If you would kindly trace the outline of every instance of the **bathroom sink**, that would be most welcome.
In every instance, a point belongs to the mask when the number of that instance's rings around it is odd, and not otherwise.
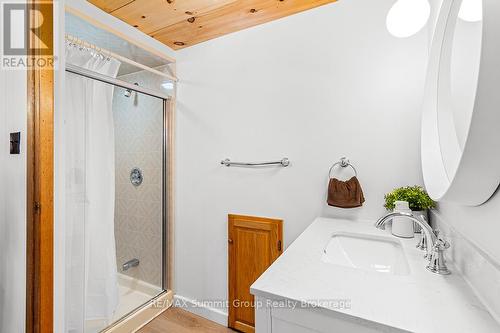
[[[381,236],[339,232],[332,235],[332,236],[325,248],[321,260],[325,263],[345,266],[353,268],[397,275],[408,275],[410,272],[408,263],[400,242],[396,239]]]

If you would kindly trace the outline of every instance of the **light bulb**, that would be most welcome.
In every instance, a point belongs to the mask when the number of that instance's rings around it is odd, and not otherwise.
[[[166,83],[162,83],[161,85],[164,89],[168,90],[172,90],[174,87],[174,86],[173,82],[164,82]]]
[[[426,25],[429,19],[431,9],[428,0],[398,0],[389,11],[386,20],[386,25],[389,32],[394,36],[400,38],[405,38],[416,34]]]
[[[458,16],[463,20],[469,22],[476,22],[481,21],[483,17],[482,10],[482,0],[463,0],[460,9]]]

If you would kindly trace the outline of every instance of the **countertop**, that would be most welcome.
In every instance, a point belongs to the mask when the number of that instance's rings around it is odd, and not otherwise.
[[[315,300],[334,300],[345,299],[350,301],[350,308],[340,308],[334,304],[321,303],[322,311],[326,310],[339,312],[358,320],[373,322],[397,330],[426,333],[437,332],[465,332],[469,333],[500,332],[500,326],[493,318],[474,294],[470,287],[453,266],[449,265],[452,275],[444,276],[428,272],[422,251],[415,248],[419,236],[412,239],[394,238],[400,241],[408,261],[411,273],[407,275],[395,275],[364,270],[325,263],[321,261],[324,249],[335,232],[348,232],[393,237],[388,230],[380,230],[375,228],[372,221],[356,221],[341,219],[317,218],[258,279],[250,288],[253,295],[270,299],[285,299],[300,302],[315,302]]]

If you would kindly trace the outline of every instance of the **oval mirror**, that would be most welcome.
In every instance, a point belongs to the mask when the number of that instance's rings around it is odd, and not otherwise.
[[[427,77],[422,123],[422,166],[426,188],[431,197],[437,201],[446,201],[469,205],[480,205],[489,199],[498,187],[500,182],[500,19],[500,1],[490,0],[443,0],[438,17],[431,46]]]

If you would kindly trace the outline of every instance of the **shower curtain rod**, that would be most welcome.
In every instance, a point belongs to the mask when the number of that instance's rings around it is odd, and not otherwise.
[[[145,94],[154,97],[166,100],[171,100],[172,96],[164,94],[155,90],[135,85],[125,81],[107,76],[84,68],[74,65],[67,63],[65,70],[68,72],[79,75],[96,80],[102,82],[114,85],[122,88],[127,89]]]
[[[108,56],[142,69],[148,71],[157,75],[162,76],[176,83],[179,80],[177,78],[168,74],[159,71],[155,69],[134,61],[108,50],[102,48],[90,43],[68,34],[66,34],[65,37],[66,40],[84,47],[90,48],[95,50]]]

